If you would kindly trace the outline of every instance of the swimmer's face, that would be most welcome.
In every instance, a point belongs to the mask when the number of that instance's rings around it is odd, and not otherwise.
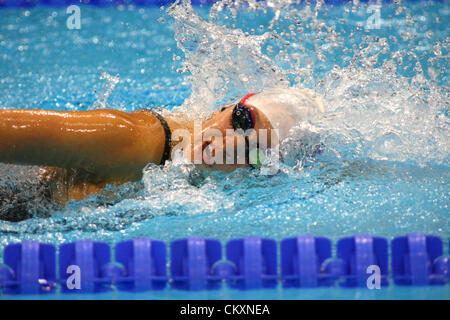
[[[222,108],[214,112],[209,119],[203,122],[202,127],[202,141],[195,141],[194,150],[201,147],[203,158],[202,168],[226,171],[232,171],[241,167],[248,167],[248,148],[246,149],[245,135],[247,136],[251,146],[255,146],[258,141],[261,151],[265,151],[266,147],[271,145],[272,129],[270,122],[264,114],[258,108],[253,107],[255,117],[254,128],[247,131],[246,133],[242,130],[234,130],[232,123],[233,108],[237,105],[233,104]],[[263,139],[267,141],[262,142]]]

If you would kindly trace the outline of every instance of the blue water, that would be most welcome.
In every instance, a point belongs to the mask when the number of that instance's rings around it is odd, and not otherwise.
[[[449,3],[411,2],[401,9],[395,4],[384,4],[380,14],[384,21],[379,29],[364,30],[368,14],[363,6],[354,10],[351,4],[322,7],[313,20],[303,6],[286,8],[280,12],[280,19],[274,21],[275,12],[238,10],[235,17],[225,10],[212,17],[212,7],[195,7],[198,17],[182,6],[174,10],[135,7],[103,8],[82,7],[82,26],[80,30],[67,30],[64,8],[4,9],[0,11],[0,108],[36,108],[62,110],[85,110],[94,108],[110,84],[100,76],[104,72],[121,77],[107,101],[108,107],[126,111],[152,107],[181,108],[193,112],[208,112],[247,93],[275,84],[301,85],[314,89],[324,97],[330,117],[312,125],[326,145],[325,152],[314,159],[304,156],[295,135],[284,146],[286,161],[280,174],[269,178],[256,171],[239,170],[233,173],[202,172],[188,165],[177,163],[149,170],[141,181],[120,186],[112,205],[106,205],[102,195],[68,203],[64,209],[54,209],[37,196],[28,199],[32,205],[48,213],[51,217],[35,217],[18,223],[0,222],[0,253],[7,244],[32,239],[57,245],[83,238],[105,241],[111,244],[136,237],[147,237],[168,241],[193,235],[217,238],[224,242],[233,238],[252,235],[281,239],[299,234],[327,236],[334,241],[342,237],[363,233],[390,238],[415,231],[441,236],[447,244],[450,233],[449,201],[450,197],[449,175],[448,44],[450,7]],[[219,291],[194,293],[172,290],[136,294],[115,292],[98,295],[47,295],[37,298],[155,299],[210,298],[269,299],[347,298],[352,299],[446,299],[450,297],[448,287],[404,288],[392,285],[382,290],[328,288],[312,290],[274,289],[248,292],[225,289]],[[36,168],[0,165],[0,185],[32,191]],[[248,40],[242,45],[235,41],[233,30]],[[264,39],[258,37],[274,29],[277,35]]]

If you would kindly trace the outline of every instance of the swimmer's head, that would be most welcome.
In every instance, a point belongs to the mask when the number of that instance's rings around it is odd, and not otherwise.
[[[313,92],[306,89],[288,89],[277,88],[266,90],[260,93],[247,95],[237,103],[223,108],[213,113],[211,117],[202,124],[202,141],[197,141],[193,148],[201,148],[203,157],[203,164],[210,168],[231,171],[237,168],[250,165],[257,167],[261,165],[263,155],[267,148],[274,147],[287,136],[290,129],[300,122],[314,118],[324,111],[323,103],[320,98],[315,96]]]
[[[307,89],[287,88],[275,88],[266,90],[252,96],[246,101],[249,105],[253,106],[265,115],[269,120],[272,127],[278,130],[280,140],[284,139],[287,135],[290,129],[301,121],[310,120],[318,116],[319,114],[324,112],[323,100],[313,92]]]

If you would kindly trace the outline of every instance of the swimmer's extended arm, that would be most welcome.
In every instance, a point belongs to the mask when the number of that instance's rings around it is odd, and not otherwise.
[[[108,178],[139,179],[146,164],[150,162],[159,163],[163,154],[165,137],[163,127],[154,114],[144,111],[140,111],[129,113],[113,110],[71,111],[61,111],[14,109],[2,109],[0,113],[0,162],[9,163],[84,169],[101,177]]]

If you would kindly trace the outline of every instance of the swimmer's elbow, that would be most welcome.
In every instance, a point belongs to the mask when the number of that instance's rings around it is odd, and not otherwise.
[[[148,162],[152,162],[152,158],[148,156],[149,148],[147,140],[151,139],[148,133],[143,131],[143,126],[141,121],[132,114],[115,110],[103,110],[99,112],[99,117],[104,119],[104,126],[97,134],[95,139],[88,139],[83,142],[86,152],[79,157],[80,162],[78,166],[85,167],[92,172],[105,177],[115,177],[129,179],[136,179],[142,174],[142,170]]]

